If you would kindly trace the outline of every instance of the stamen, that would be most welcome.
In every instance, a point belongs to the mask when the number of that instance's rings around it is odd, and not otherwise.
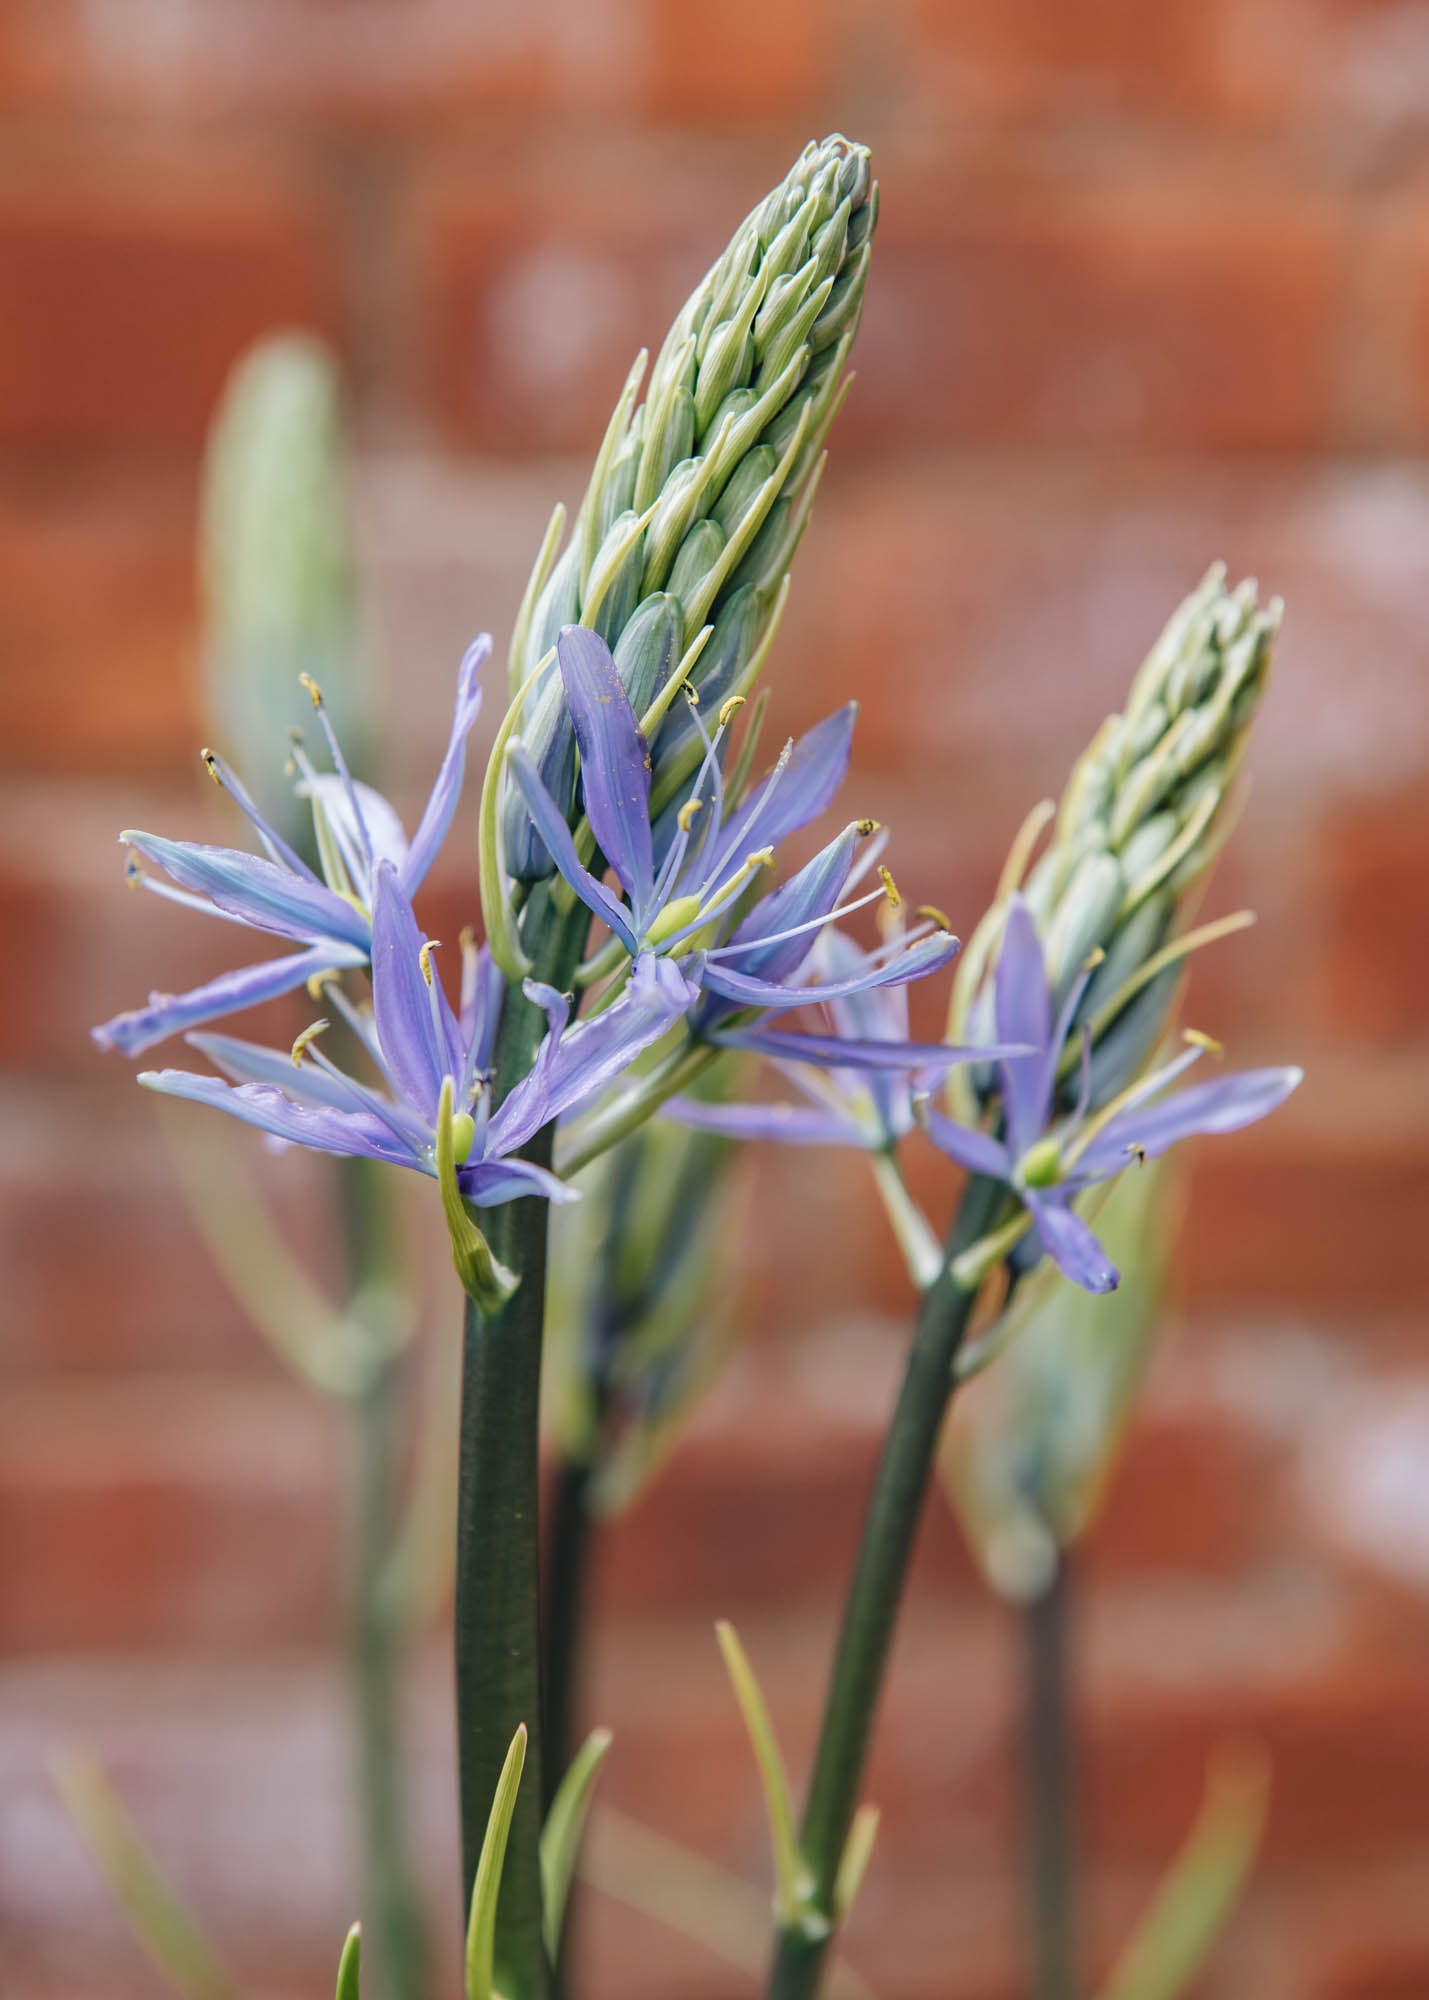
[[[427,940],[421,947],[419,953],[419,964],[426,985],[430,988],[433,984],[432,952],[441,946],[439,940]]]
[[[718,724],[721,729],[727,728],[733,717],[745,704],[746,696],[736,693],[726,698],[718,712]]]
[[[939,907],[924,903],[916,907],[914,915],[931,923],[935,928],[945,933],[951,934],[953,930],[952,919]]]
[[[682,806],[677,814],[677,824],[681,832],[688,833],[691,829],[695,818],[703,808],[703,801],[692,797]]]
[[[318,880],[309,866],[268,822],[234,772],[211,748],[205,747],[200,751],[201,759],[213,783],[230,797],[249,821],[270,859],[309,880]]]
[[[325,1017],[314,1022],[302,1031],[292,1044],[291,1055],[292,1064],[295,1069],[300,1067],[303,1055],[313,1041],[328,1030],[330,1023]]]
[[[311,675],[301,672],[298,679],[309,695],[320,722],[334,768],[343,785],[369,872],[375,867],[374,851],[355,785],[328,715],[321,689]]]
[[[860,819],[854,823],[857,833],[863,837],[869,837],[880,829],[880,822],[870,817]]]
[[[1192,1028],[1185,1028],[1182,1037],[1187,1044],[1215,1056],[1224,1055],[1224,1045],[1208,1034]]]
[[[713,960],[735,957],[833,924],[840,919],[861,909],[871,903],[885,900],[882,887],[839,906],[826,913],[803,921],[799,924],[777,932],[739,943],[730,943],[712,950],[706,955]]]
[[[885,865],[880,865],[878,871],[884,892],[889,902],[894,909],[901,907],[902,899],[890,870]]]

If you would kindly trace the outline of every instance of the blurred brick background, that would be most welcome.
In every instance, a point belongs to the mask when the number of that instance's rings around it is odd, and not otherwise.
[[[484,623],[503,635],[552,498],[573,499],[623,369],[806,136],[838,125],[875,144],[886,202],[858,368],[776,659],[777,719],[789,728],[858,693],[857,805],[897,821],[901,879],[969,924],[1025,805],[1054,786],[1175,602],[1216,554],[1288,597],[1291,612],[1243,829],[1216,898],[1259,908],[1261,929],[1202,967],[1194,1018],[1248,1059],[1302,1057],[1311,1079],[1286,1115],[1196,1161],[1180,1340],[1162,1357],[1089,1561],[1080,1648],[1090,1953],[1104,1963],[1191,1815],[1206,1747],[1229,1732],[1260,1733],[1277,1761],[1270,1838],[1253,1893],[1204,1990],[1220,2000],[1418,2000],[1429,1976],[1429,1360],[1425,1360],[1429,917],[1429,7],[1406,0],[723,0],[8,0],[0,10],[0,1022],[5,1332],[0,1347],[0,1920],[6,2000],[134,2000],[159,1990],[107,1907],[44,1775],[52,1742],[92,1742],[258,1996],[325,1994],[352,1893],[340,1629],[343,1441],[336,1421],[267,1359],[210,1272],[176,1196],[149,1102],[85,1041],[90,1021],[220,964],[224,941],[121,889],[115,828],[201,829],[193,549],[198,451],[225,369],[255,335],[298,323],[331,336],[351,374],[357,510],[389,700],[393,789],[418,797],[463,642]],[[618,1729],[607,1796],[758,1881],[767,1867],[756,1790],[709,1632],[716,1614],[738,1619],[800,1769],[906,1302],[879,1220],[845,1162],[764,1161],[751,1345],[659,1493],[609,1539],[594,1712]],[[871,1783],[885,1832],[848,1944],[884,2000],[1002,2000],[1021,1991],[1014,1851],[1015,1634],[933,1507]],[[691,1944],[592,1900],[593,1996],[707,2000],[753,1988]],[[413,1671],[411,1729],[423,1875],[445,1919],[454,1875],[445,1651],[438,1633]],[[438,893],[454,911],[465,889],[458,842]]]

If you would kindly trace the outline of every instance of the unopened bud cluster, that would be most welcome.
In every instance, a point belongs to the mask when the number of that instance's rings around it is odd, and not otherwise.
[[[519,733],[554,799],[574,806],[575,746],[554,666],[538,673],[562,626],[579,621],[606,639],[637,714],[644,715],[681,665],[707,707],[752,684],[778,617],[785,582],[817,485],[825,439],[846,387],[846,364],[861,312],[878,201],[866,150],[836,135],[808,147],[782,184],[752,212],[676,318],[652,370],[643,402],[637,403],[646,357],[638,359],[614,412],[569,540],[557,558],[565,514],[557,509],[514,630],[510,663],[512,698],[528,685]],[[651,740],[663,797],[689,772],[700,743],[684,702],[676,703]],[[517,797],[507,799],[504,845],[507,868],[519,879],[537,879],[550,872],[550,860]]]

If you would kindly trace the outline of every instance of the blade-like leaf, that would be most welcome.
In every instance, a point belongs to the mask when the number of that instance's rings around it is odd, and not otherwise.
[[[495,2000],[493,1984],[496,1913],[507,1843],[526,1754],[527,1730],[524,1723],[519,1725],[511,1742],[497,1784],[480,1853],[472,1895],[465,1956],[465,2000]]]
[[[359,2000],[359,1983],[361,1940],[361,1924],[354,1923],[349,1931],[340,1960],[335,1995],[335,2000]]]
[[[733,1625],[723,1620],[716,1625],[717,1639],[751,1740],[759,1770],[770,1826],[776,1882],[776,1898],[781,1925],[802,1928],[814,1914],[807,1902],[812,1884],[798,1841],[787,1776],[764,1697]]]
[[[1101,2000],[1178,2000],[1222,1934],[1251,1871],[1263,1831],[1270,1787],[1269,1760],[1262,1750],[1241,1748],[1218,1752],[1209,1769],[1203,1802],[1193,1827],[1102,1991]]]
[[[551,1805],[540,1839],[540,1856],[543,1884],[543,1912],[547,1953],[553,1962],[557,1959],[563,1927],[565,1908],[599,1769],[613,1739],[609,1729],[599,1728],[590,1733],[561,1781]]]
[[[238,2000],[238,1987],[194,1916],[189,1912],[154,1859],[97,1761],[73,1752],[55,1760],[53,1776],[66,1808],[106,1885],[141,1946],[172,1987],[187,2000]]]

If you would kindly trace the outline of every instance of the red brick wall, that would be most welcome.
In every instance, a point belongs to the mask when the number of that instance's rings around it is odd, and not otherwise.
[[[792,727],[852,692],[865,704],[853,776],[861,807],[897,822],[904,885],[971,920],[1025,805],[1053,787],[1178,597],[1216,554],[1288,597],[1287,635],[1254,760],[1255,791],[1216,900],[1257,906],[1262,928],[1204,967],[1193,1017],[1249,1058],[1303,1058],[1311,1079],[1283,1118],[1196,1161],[1181,1336],[1161,1360],[1089,1558],[1080,1643],[1090,1951],[1109,1954],[1191,1813],[1206,1747],[1229,1732],[1263,1735],[1277,1783],[1263,1869],[1205,1991],[1224,2000],[1405,2000],[1429,1990],[1429,1367],[1420,1352],[1428,1287],[1429,911],[1429,13],[1411,0],[724,0],[243,0],[9,0],[0,15],[0,1033],[5,1331],[0,1350],[0,1908],[7,1997],[123,2000],[157,1990],[107,1908],[48,1790],[46,1744],[92,1740],[259,1995],[325,1993],[351,1896],[340,1635],[343,1440],[333,1418],[266,1359],[203,1260],[146,1099],[85,1041],[90,1021],[220,962],[222,940],[121,889],[118,826],[201,827],[193,542],[198,448],[227,366],[262,331],[301,323],[335,339],[353,381],[357,508],[389,703],[394,789],[411,798],[433,753],[460,645],[483,623],[503,634],[551,500],[576,491],[623,368],[806,135],[838,125],[874,143],[886,201],[858,370],[774,665],[778,718]],[[751,1347],[652,1505],[610,1536],[595,1711],[618,1728],[608,1795],[758,1880],[766,1867],[756,1791],[709,1632],[716,1614],[738,1619],[798,1765],[810,1747],[823,1660],[907,1302],[878,1218],[841,1161],[763,1162]],[[1013,1797],[1015,1639],[934,1506],[871,1780],[885,1832],[848,1944],[884,2000],[1019,1993]],[[695,1946],[593,1905],[594,1994],[704,1999],[745,1989]],[[413,1674],[412,1728],[424,1875],[444,1911],[454,1870],[441,1635]],[[465,888],[458,842],[438,891],[453,910]],[[293,1164],[275,1169],[286,1200],[313,1186]],[[435,1257],[431,1333],[450,1332]]]

